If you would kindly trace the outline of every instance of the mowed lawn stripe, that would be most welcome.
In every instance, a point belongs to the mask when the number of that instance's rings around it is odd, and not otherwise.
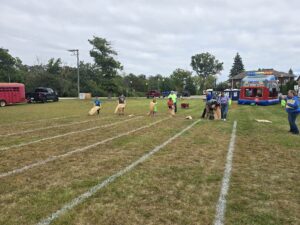
[[[139,164],[143,162],[158,151],[174,140],[185,132],[192,128],[195,124],[196,124],[201,120],[197,120],[187,127],[175,135],[173,136],[163,143],[159,145],[143,156],[122,170],[116,173],[105,180],[92,187],[90,190],[84,193],[65,205],[59,210],[54,213],[45,219],[41,220],[37,225],[48,225],[54,220],[58,218],[65,213],[81,203],[112,182],[117,178],[132,170],[134,168]]]
[[[42,142],[31,145],[27,145],[22,147],[6,151],[0,151],[1,162],[0,167],[0,173],[4,173],[39,161],[44,160],[52,156],[60,155],[79,148],[83,148],[87,146],[114,136],[117,134],[129,131],[129,130],[143,126],[149,123],[157,120],[158,118],[153,119],[144,117],[144,120],[138,119],[129,121],[125,123],[121,123],[115,126],[110,126],[105,128],[93,130],[85,132],[81,132],[73,135],[69,135],[62,138],[58,138],[50,140],[46,140]],[[100,122],[103,124],[109,124],[109,120],[104,122]],[[75,128],[78,130],[79,126]],[[113,123],[116,120],[112,120]]]
[[[78,121],[70,123],[57,125],[50,126],[37,128],[23,131],[19,132],[10,133],[6,134],[0,134],[0,137],[6,137],[16,135],[20,135],[33,132],[49,129],[64,127],[69,126],[80,124],[91,122],[95,122],[95,121],[107,118],[109,117],[101,117],[98,119],[91,119],[82,121]]]
[[[136,117],[120,121],[107,124],[99,126],[96,126],[89,128],[81,130],[68,132],[63,134],[58,135],[44,138],[32,141],[19,144],[0,148],[0,151],[8,150],[14,148],[22,147],[24,146],[33,144],[41,142],[46,140],[50,140],[63,137],[70,135],[72,135],[83,132],[91,131],[97,129],[104,128],[112,126],[133,120],[141,118],[141,116],[138,116]],[[102,119],[106,119],[108,118],[104,118]]]
[[[138,168],[119,178],[118,181],[113,183],[55,221],[53,221],[53,225],[66,224],[104,224],[108,225],[119,224],[128,225],[151,224],[175,224],[185,225],[212,224],[215,212],[215,207],[220,189],[232,123],[225,123],[217,121],[203,121],[177,139],[165,146],[163,150],[158,152],[146,161],[138,166]],[[221,130],[215,129],[221,126]]]
[[[231,184],[227,199],[226,220],[226,224],[249,225],[263,225],[267,224],[278,225],[287,224],[292,225],[296,225],[300,224],[300,172],[300,141],[299,136],[293,135],[288,132],[289,127],[286,112],[278,105],[273,106],[261,107],[241,106],[236,114],[239,121],[238,137],[235,150],[234,165],[232,172]],[[258,123],[254,119],[268,119],[273,123]]]
[[[34,224],[44,217],[55,211],[67,202],[79,195],[106,178],[120,170],[139,158],[160,143],[166,140],[171,136],[179,132],[192,122],[181,118],[175,118],[158,124],[145,130],[141,130],[131,135],[122,137],[94,148],[81,154],[75,154],[63,159],[55,161],[46,165],[42,168],[36,167],[24,174],[18,174],[4,178],[0,184],[0,208],[2,209],[0,213],[0,224],[5,222],[6,225],[23,224]],[[153,121],[156,118],[148,118]],[[133,124],[130,124],[131,129]]]
[[[165,120],[167,119],[161,119],[161,120],[151,123],[148,125],[143,126],[124,133],[119,134],[115,136],[87,146],[70,151],[64,154],[52,156],[44,160],[41,160],[35,163],[27,165],[23,167],[16,169],[3,173],[0,174],[0,178],[2,178],[15,174],[21,173],[25,171],[45,164],[54,161],[58,159],[64,158],[76,153],[83,152],[97,146],[113,140],[121,137],[127,135],[129,135],[140,130],[148,128],[152,126]]]
[[[8,125],[7,126],[15,125],[24,124],[30,124],[42,122],[46,121],[57,120],[66,119],[79,117],[81,116],[64,116],[62,117],[58,117],[41,119],[29,121],[22,121],[11,123]]]

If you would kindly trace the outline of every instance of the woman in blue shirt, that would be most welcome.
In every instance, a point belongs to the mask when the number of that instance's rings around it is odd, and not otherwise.
[[[286,111],[288,114],[288,119],[290,127],[289,133],[290,132],[294,134],[299,134],[299,130],[296,123],[296,119],[298,115],[300,112],[300,103],[297,95],[295,91],[293,90],[289,90],[287,98],[286,107]]]

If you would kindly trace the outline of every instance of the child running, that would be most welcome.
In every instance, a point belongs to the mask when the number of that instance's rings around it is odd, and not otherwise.
[[[155,98],[153,98],[153,99],[150,103],[149,107],[149,111],[148,115],[154,117],[157,112],[157,103]]]
[[[172,118],[175,114],[174,109],[174,104],[172,98],[170,97],[167,102],[168,107],[168,111],[171,117],[172,115]]]
[[[124,112],[126,104],[126,100],[124,95],[122,94],[123,95],[119,96],[118,100],[118,104],[116,108],[114,113],[116,114],[118,113],[120,115],[124,115]]]
[[[98,116],[99,115],[101,107],[101,102],[99,98],[97,97],[96,96],[94,103],[94,107],[89,111],[89,115],[94,115],[97,111]]]

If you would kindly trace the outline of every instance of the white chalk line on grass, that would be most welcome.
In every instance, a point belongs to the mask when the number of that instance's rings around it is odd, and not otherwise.
[[[15,145],[7,146],[9,147],[4,147],[0,148],[0,151],[3,151],[8,150],[14,148],[16,148],[25,146],[48,140],[50,140],[62,137],[79,133],[93,130],[101,128],[105,128],[109,127],[126,122],[131,121],[129,120],[134,120],[142,117],[143,116],[139,116],[130,119],[124,120],[109,124],[101,125],[102,126],[97,126],[90,128],[82,130],[69,132],[62,134],[54,136],[44,138],[33,141],[23,143]]]
[[[45,121],[56,120],[69,118],[80,117],[78,116],[66,116],[62,117],[56,117],[52,118],[35,120],[31,121],[21,121],[13,123],[7,124],[4,125],[9,125],[9,126],[17,124],[17,125],[22,124],[26,124],[30,123],[32,124],[38,122]]]
[[[100,117],[102,118],[91,120],[87,120],[81,121],[65,124],[60,125],[56,125],[45,127],[43,127],[35,129],[27,130],[19,132],[6,134],[1,134],[0,137],[5,137],[9,136],[22,134],[29,133],[37,131],[49,129],[53,128],[57,128],[79,124],[90,122],[96,121],[102,119],[109,118],[107,117]]]
[[[3,178],[11,175],[20,173],[32,168],[43,165],[49,162],[54,161],[61,158],[64,158],[73,154],[85,151],[92,148],[105,143],[121,137],[124,136],[125,136],[143,129],[148,128],[156,124],[168,119],[169,118],[165,118],[160,120],[141,127],[135,129],[127,132],[122,133],[113,137],[105,139],[105,140],[86,146],[85,147],[76,149],[60,155],[52,156],[44,160],[39,161],[35,163],[27,165],[21,168],[15,169],[14,170],[3,173],[0,174],[0,178]]]
[[[178,133],[173,136],[163,143],[161,145],[157,146],[153,149],[128,166],[99,183],[91,188],[86,192],[77,197],[66,204],[60,209],[45,219],[36,224],[39,225],[48,225],[53,221],[61,216],[65,213],[81,203],[109,184],[119,177],[130,171],[139,164],[143,162],[151,156],[170,143],[175,139],[180,136],[185,132],[190,129],[201,120],[198,120],[193,123]]]
[[[225,167],[224,174],[222,181],[222,184],[220,194],[216,208],[216,213],[215,218],[214,225],[223,225],[224,223],[224,219],[226,207],[226,198],[229,188],[231,173],[232,167],[232,163],[234,148],[235,144],[236,134],[237,121],[234,121],[231,137],[231,139],[229,144]]]

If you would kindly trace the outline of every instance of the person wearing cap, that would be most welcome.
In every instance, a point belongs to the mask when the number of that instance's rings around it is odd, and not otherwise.
[[[174,112],[177,113],[177,96],[174,91],[171,91],[171,92],[168,97],[168,99],[171,98],[173,102],[174,108]]]

